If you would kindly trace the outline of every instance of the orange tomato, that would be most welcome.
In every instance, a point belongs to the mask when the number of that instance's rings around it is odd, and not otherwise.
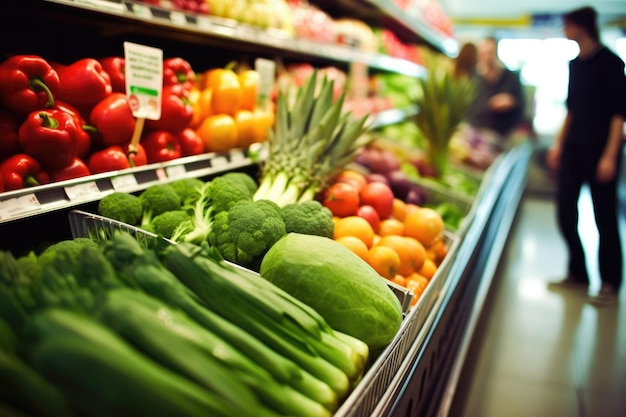
[[[358,238],[365,243],[368,248],[372,248],[374,237],[374,232],[369,222],[363,218],[358,216],[349,216],[338,219],[335,224],[334,231],[334,239],[336,240],[344,236],[353,236]]]
[[[401,275],[397,274],[391,281],[403,287],[406,287],[407,279]]]
[[[405,218],[407,214],[407,207],[406,203],[402,200],[398,198],[394,198],[393,202],[392,209],[391,217],[400,221],[404,221]]]
[[[377,246],[387,246],[394,250],[398,255],[400,259],[400,266],[397,271],[397,274],[406,277],[413,273],[415,270],[414,262],[414,257],[412,253],[413,249],[409,244],[408,239],[402,236],[394,235],[388,235],[386,236],[382,236],[380,240],[377,244]]]
[[[207,117],[197,130],[198,135],[202,138],[205,147],[205,151],[210,152],[223,152],[237,147],[237,126],[234,118],[225,114],[220,114]]]
[[[260,74],[254,70],[248,69],[238,74],[242,94],[240,108],[246,110],[253,111],[256,107],[260,78]]]
[[[426,258],[424,261],[422,266],[417,272],[421,275],[425,277],[429,280],[431,280],[435,274],[437,270],[437,266],[433,260]]]
[[[428,284],[428,280],[424,277],[417,273],[414,273],[407,279],[406,288],[414,292],[414,297],[411,302],[411,305],[415,305],[420,298],[426,288]]]
[[[419,272],[423,265],[427,257],[426,250],[422,244],[416,239],[409,237],[405,237],[405,241],[410,250],[410,255],[411,263],[415,272]]]
[[[258,108],[253,111],[252,115],[254,120],[253,131],[254,143],[261,143],[266,141],[268,137],[269,131],[274,124],[274,113],[270,110],[258,109]]]
[[[404,231],[404,226],[403,222],[394,218],[389,218],[387,219],[381,220],[380,224],[379,233],[381,236],[394,235],[403,235]]]
[[[386,246],[378,245],[370,248],[368,257],[370,266],[380,275],[385,278],[391,280],[397,275],[399,270],[401,267],[401,259],[397,252],[393,249]]]
[[[359,207],[359,195],[358,190],[349,184],[343,183],[335,183],[325,190],[322,204],[326,207],[336,216],[342,217],[355,215]]]
[[[226,114],[234,116],[240,107],[242,96],[241,88],[238,76],[233,70],[227,69],[220,69],[218,73],[209,72],[209,82],[212,93],[212,114]]]
[[[445,225],[440,214],[433,209],[423,207],[408,214],[404,221],[404,235],[412,237],[416,239],[426,247],[428,247],[443,239],[443,234]]]
[[[250,110],[245,110],[241,109],[236,113],[235,120],[237,127],[237,147],[247,147],[254,143],[255,143],[254,130],[254,126],[255,122],[253,114]]]
[[[343,236],[336,239],[337,242],[343,245],[349,249],[357,255],[366,262],[368,262],[369,254],[369,250],[366,244],[362,240],[357,237],[353,236]]]

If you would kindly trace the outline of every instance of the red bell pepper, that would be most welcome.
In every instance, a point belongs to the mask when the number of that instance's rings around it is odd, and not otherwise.
[[[58,64],[52,64],[59,75],[60,81],[60,86],[56,97],[61,100],[65,101],[77,108],[82,114],[88,114],[95,105],[112,93],[112,89],[110,77],[103,69],[101,64],[96,59],[90,58],[84,58],[73,63],[67,66]]]
[[[1,193],[5,191],[4,178],[1,172],[0,173],[0,193]]]
[[[196,131],[190,128],[186,128],[180,133],[175,136],[181,148],[181,152],[182,156],[188,156],[202,154],[204,151],[204,143],[202,139],[196,132]]]
[[[163,86],[180,85],[189,90],[193,85],[196,79],[196,75],[189,62],[179,57],[174,58],[168,58],[163,61]]]
[[[0,160],[4,159],[19,152],[19,147],[18,132],[20,123],[16,117],[4,111],[0,111]]]
[[[126,93],[125,70],[125,60],[123,57],[114,56],[110,57],[106,57],[99,59],[100,64],[101,64],[104,71],[109,75],[113,92]]]
[[[42,170],[41,166],[37,160],[27,154],[21,153],[8,158],[0,164],[0,174],[4,179],[4,185],[5,191],[9,191],[46,184],[50,182],[49,174]]]
[[[87,124],[87,123],[78,110],[69,104],[56,99],[55,106],[52,108],[63,111],[71,115],[77,128],[77,133],[76,137],[77,141],[77,157],[82,158],[87,155],[91,148],[92,139],[90,135],[95,134],[95,128]]]
[[[144,135],[141,142],[146,152],[148,163],[153,163],[164,162],[182,157],[181,148],[176,138],[172,133],[165,131],[156,131]]]
[[[72,179],[88,176],[91,174],[89,169],[86,164],[82,159],[78,158],[74,158],[73,162],[69,165],[63,168],[57,170],[53,170],[49,172],[50,178],[52,182],[57,182]]]
[[[161,116],[159,120],[146,120],[145,125],[146,130],[155,131],[166,131],[176,135],[188,127],[193,117],[193,108],[188,98],[188,91],[181,85],[171,85],[163,88]]]
[[[136,120],[132,113],[127,96],[121,93],[113,93],[101,101],[92,109],[89,118],[91,125],[95,127],[98,133],[98,137],[104,146],[118,145],[130,141],[132,137],[135,128]]]
[[[128,145],[124,146],[114,145],[100,151],[94,152],[89,159],[88,164],[91,173],[94,174],[113,171],[130,168],[136,166],[147,165],[147,160],[146,153],[141,144],[137,144],[137,153],[132,154],[128,152]]]
[[[18,133],[20,146],[25,153],[37,159],[44,169],[49,170],[62,168],[70,164],[77,155],[76,125],[71,115],[62,110],[49,110],[32,112],[22,124],[19,129]]]
[[[7,59],[0,64],[0,103],[8,110],[17,114],[26,115],[33,111],[50,107],[54,104],[55,96],[60,87],[60,77],[48,62],[39,56],[31,55],[17,55]]]

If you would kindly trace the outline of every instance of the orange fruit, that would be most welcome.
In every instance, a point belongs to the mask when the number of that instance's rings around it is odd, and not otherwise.
[[[398,198],[394,198],[393,202],[392,211],[391,217],[396,219],[403,222],[407,214],[407,204],[402,200]]]
[[[401,287],[406,287],[407,279],[408,278],[401,276],[403,275],[396,274],[392,279],[391,281],[398,285],[403,286]]]
[[[222,152],[230,150],[236,147],[238,142],[237,135],[237,126],[234,118],[225,114],[216,114],[205,119],[197,130],[198,135],[202,138],[206,152]]]
[[[441,263],[447,254],[448,252],[448,247],[445,243],[443,239],[441,239],[429,247],[428,250],[429,250],[433,252],[435,261],[437,265]]]
[[[255,143],[255,121],[253,117],[253,113],[249,110],[240,110],[236,112],[235,120],[237,127],[237,147],[249,147],[253,143]]]
[[[368,262],[377,273],[383,277],[391,280],[397,275],[401,265],[401,259],[397,252],[391,248],[386,246],[379,245],[369,248]]]
[[[252,116],[254,120],[253,131],[254,143],[259,143],[264,142],[267,140],[270,128],[274,125],[274,113],[269,110],[257,109],[252,112]]]
[[[336,239],[337,242],[343,245],[349,249],[357,255],[366,262],[368,262],[369,254],[369,250],[366,244],[360,239],[354,236],[343,236]]]
[[[369,222],[363,218],[358,216],[348,216],[339,219],[335,224],[334,233],[334,239],[336,240],[341,237],[346,236],[353,236],[358,238],[365,243],[368,248],[371,248],[373,244],[374,232]]]
[[[426,288],[429,280],[417,273],[413,273],[407,280],[406,288],[414,292],[414,296],[411,302],[411,305],[415,305],[420,298]]]
[[[445,226],[442,217],[434,209],[422,207],[422,208],[416,210],[407,215],[404,221],[404,235],[415,238],[426,247],[430,246],[442,239]]]
[[[381,236],[377,234],[375,234],[373,239],[372,246],[375,246],[380,242]]]
[[[410,261],[413,267],[414,271],[418,271],[423,265],[426,258],[426,250],[422,244],[418,240],[414,238],[405,236],[405,242],[409,248],[410,256]]]
[[[404,235],[404,227],[405,227],[403,222],[397,219],[393,218],[386,218],[388,219],[381,220],[380,224],[379,233],[381,236],[394,235]]]
[[[411,275],[415,270],[413,260],[412,249],[414,249],[408,245],[408,238],[398,235],[388,235],[386,236],[382,236],[380,240],[377,244],[377,246],[387,246],[394,250],[399,255],[400,261],[400,266],[397,272],[397,274],[405,277]]]
[[[406,203],[406,213],[407,215],[421,208],[419,205],[412,203]]]
[[[425,259],[422,266],[417,272],[421,275],[425,277],[429,280],[431,280],[435,274],[437,270],[437,265],[432,260],[427,258],[428,259]]]

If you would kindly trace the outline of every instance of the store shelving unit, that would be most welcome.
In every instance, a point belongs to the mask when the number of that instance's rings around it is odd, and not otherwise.
[[[0,34],[15,41],[1,47],[0,53],[30,53],[62,60],[78,56],[121,54],[122,40],[141,42],[163,48],[166,55],[184,56],[200,68],[208,62],[226,62],[233,56],[251,55],[258,57],[304,60],[317,64],[333,63],[347,65],[360,62],[375,70],[391,71],[417,77],[426,76],[424,68],[409,61],[375,53],[368,53],[346,45],[331,45],[292,38],[277,30],[262,30],[221,19],[168,10],[128,0],[23,0],[4,3],[0,8]],[[480,294],[491,279],[485,266],[493,263],[500,250],[521,196],[531,148],[522,145],[501,156],[483,178],[479,195],[471,203],[470,215],[462,236],[451,253],[436,290],[430,292],[419,317],[419,327],[404,347],[404,356],[395,359],[394,370],[377,389],[382,393],[364,403],[352,396],[336,414],[343,417],[434,415],[454,385],[454,363],[463,353],[463,337],[471,321],[464,315],[480,306]],[[74,208],[94,213],[99,199],[113,191],[138,192],[155,183],[171,181],[186,176],[206,178],[228,171],[239,170],[254,172],[261,149],[238,149],[219,154],[205,154],[162,163],[0,194],[0,249],[25,250],[33,245],[72,237],[67,214]],[[456,53],[456,41],[432,29],[419,19],[411,19],[390,0],[320,0],[314,3],[338,16],[353,16],[392,29],[402,40],[425,43],[451,57]],[[415,114],[418,108],[404,108],[385,111],[371,118],[372,126],[377,127],[400,122]]]

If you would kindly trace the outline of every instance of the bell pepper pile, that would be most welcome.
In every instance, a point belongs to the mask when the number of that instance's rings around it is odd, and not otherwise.
[[[160,120],[146,120],[138,147],[129,146],[137,123],[127,98],[123,57],[84,58],[68,63],[53,62],[36,55],[17,55],[0,62],[0,192],[166,161],[207,152],[220,152],[264,141],[273,120],[273,112],[256,108],[259,73],[252,70],[233,71],[229,68],[213,69],[197,74],[188,62],[180,57],[166,58],[163,62],[163,77],[162,112]]]

